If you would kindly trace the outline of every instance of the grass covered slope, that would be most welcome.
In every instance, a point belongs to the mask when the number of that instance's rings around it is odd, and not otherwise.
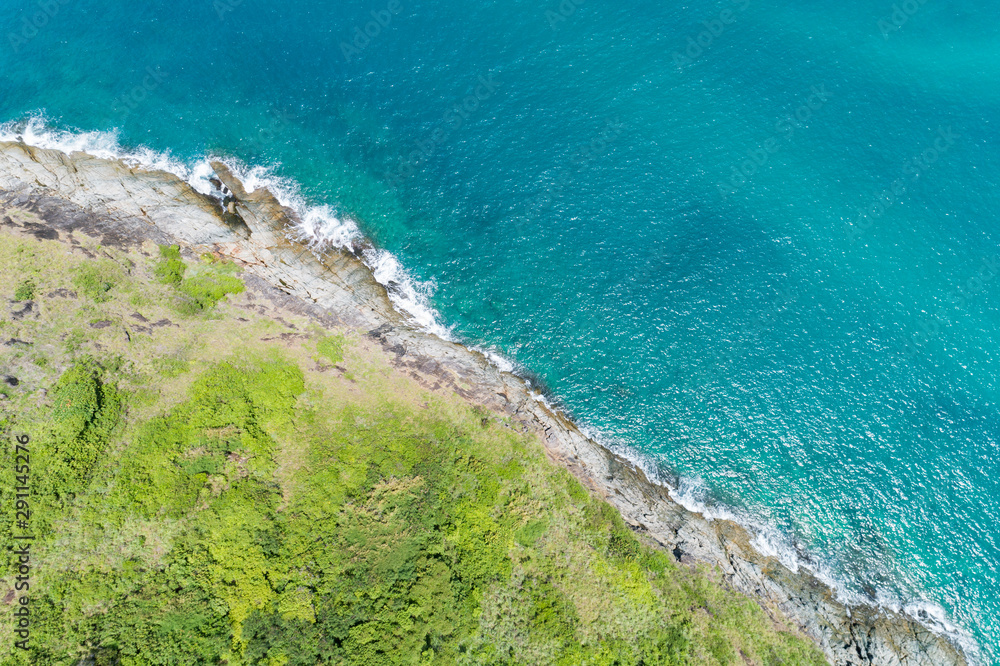
[[[0,664],[69,665],[82,662],[101,665],[262,664],[823,664],[819,650],[771,621],[754,602],[715,583],[711,572],[689,568],[638,540],[611,507],[591,497],[569,473],[549,462],[536,439],[519,433],[501,418],[447,394],[432,393],[395,369],[378,346],[357,332],[328,329],[243,286],[236,268],[209,257],[184,257],[175,249],[146,245],[141,252],[31,238],[0,227],[0,359],[2,431],[6,439],[0,471],[0,529],[9,544],[14,533],[15,435],[31,436],[31,600],[30,650],[15,649],[12,623],[0,622]],[[14,573],[9,561],[0,580],[0,598],[13,612]]]

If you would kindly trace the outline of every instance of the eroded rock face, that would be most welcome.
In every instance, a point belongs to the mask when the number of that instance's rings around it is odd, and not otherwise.
[[[394,358],[394,364],[432,390],[448,390],[511,417],[515,423],[541,437],[550,458],[567,468],[588,487],[618,509],[628,523],[685,562],[703,562],[716,567],[732,587],[757,599],[776,620],[798,627],[822,648],[830,662],[839,666],[948,666],[968,663],[958,648],[913,620],[893,612],[865,606],[845,607],[824,584],[805,571],[793,572],[773,558],[762,556],[750,544],[751,536],[735,522],[707,519],[676,504],[665,488],[649,481],[640,469],[584,436],[566,417],[536,400],[523,379],[499,370],[480,353],[416,330],[393,308],[387,294],[360,259],[347,250],[319,256],[287,236],[297,223],[296,216],[264,189],[249,193],[223,164],[212,165],[218,177],[232,194],[226,205],[203,196],[172,174],[145,171],[114,161],[0,142],[0,207],[29,208],[44,221],[43,229],[26,229],[25,224],[5,218],[3,223],[20,224],[26,233],[58,234],[79,230],[117,244],[139,244],[145,240],[182,243],[197,253],[214,252],[226,255],[244,264],[248,285],[324,322],[363,331]]]
[[[28,187],[62,198],[83,208],[106,212],[114,221],[130,220],[130,226],[140,219],[188,243],[212,243],[219,235],[218,203],[195,191],[180,179],[169,174],[134,169],[119,161],[104,160],[81,153],[69,155],[56,151],[35,148],[19,143],[0,143],[0,189],[14,191]],[[135,231],[141,231],[142,225],[137,225]]]

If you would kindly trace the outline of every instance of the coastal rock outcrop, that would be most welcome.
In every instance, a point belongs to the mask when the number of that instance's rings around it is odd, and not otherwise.
[[[840,666],[948,666],[968,663],[961,650],[944,637],[903,614],[871,606],[844,606],[831,589],[807,571],[792,571],[775,558],[762,555],[751,546],[752,536],[735,522],[708,519],[675,503],[666,487],[651,482],[638,467],[586,437],[566,416],[544,404],[525,380],[501,370],[478,352],[418,330],[393,307],[386,289],[376,281],[365,263],[350,248],[318,253],[294,239],[298,217],[266,190],[247,192],[237,177],[223,164],[213,164],[218,180],[228,191],[226,203],[199,193],[173,174],[147,170],[118,161],[0,142],[0,206],[31,210],[45,223],[43,233],[63,235],[78,231],[101,239],[104,244],[178,243],[195,253],[214,252],[242,262],[248,281],[324,321],[361,331],[391,354],[395,365],[433,388],[453,391],[470,400],[509,416],[512,422],[541,437],[550,458],[567,468],[587,486],[619,510],[629,525],[686,563],[702,562],[715,567],[730,586],[757,599],[776,621],[796,626],[819,645],[831,663]],[[4,224],[26,224],[1,215]]]

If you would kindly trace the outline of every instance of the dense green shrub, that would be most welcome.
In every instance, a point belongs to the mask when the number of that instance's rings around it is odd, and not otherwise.
[[[260,478],[273,470],[273,441],[265,428],[266,423],[286,420],[296,397],[304,388],[301,372],[296,368],[275,362],[266,362],[251,370],[243,370],[224,362],[199,379],[192,388],[190,400],[169,415],[153,419],[138,431],[119,473],[115,495],[126,508],[148,518],[158,516],[181,517],[195,504],[215,474],[224,473],[228,484],[241,465],[240,474],[253,474]],[[234,465],[234,459],[244,461]]]
[[[340,404],[303,400],[307,383],[299,367],[277,358],[221,362],[191,382],[186,400],[116,440],[123,399],[107,379],[111,372],[86,359],[65,372],[54,389],[51,419],[56,454],[39,466],[39,474],[59,476],[39,485],[39,525],[61,525],[44,532],[38,549],[49,552],[34,608],[32,651],[10,656],[12,665],[72,666],[84,659],[121,666],[221,664],[274,666],[440,664],[664,665],[745,663],[776,664],[823,664],[815,648],[775,630],[759,608],[638,542],[614,510],[586,494],[575,480],[550,466],[537,446],[475,413],[449,418],[390,403]],[[298,460],[294,469],[281,467],[278,460]],[[58,495],[72,485],[72,502]],[[57,471],[59,460],[67,462],[67,475]]]
[[[64,373],[56,384],[53,394],[52,422],[54,427],[54,440],[52,449],[55,454],[53,462],[65,469],[67,474],[74,482],[66,488],[75,491],[79,483],[84,480],[98,462],[99,456],[105,453],[112,435],[119,423],[123,401],[123,397],[113,383],[104,383],[102,369],[93,359],[83,359]]]
[[[180,249],[178,245],[164,245],[159,247],[160,261],[154,266],[154,273],[159,281],[165,284],[176,286],[182,282],[186,268],[185,264],[181,258]]]
[[[243,282],[234,274],[238,271],[233,264],[209,262],[210,266],[202,267],[198,273],[185,277],[188,268],[181,257],[179,245],[160,246],[160,259],[154,267],[154,273],[160,282],[174,286],[182,297],[180,301],[180,309],[187,314],[195,314],[209,310],[228,295],[242,293],[245,289]]]
[[[183,280],[179,287],[180,292],[188,297],[191,311],[198,312],[211,309],[228,295],[242,293],[245,289],[243,282],[237,277],[220,273],[213,273],[199,275]]]
[[[118,283],[120,278],[120,270],[113,262],[106,260],[91,260],[78,267],[73,278],[73,284],[79,292],[88,298],[98,303],[108,302],[111,298],[111,292]]]
[[[71,367],[63,374],[55,387],[53,398],[53,420],[59,431],[60,436],[66,439],[76,439],[93,420],[100,408],[99,393],[99,383],[95,372],[88,362]]]
[[[344,352],[346,343],[346,339],[342,336],[324,336],[317,344],[317,352],[321,358],[325,359],[336,366],[344,360]]]
[[[22,302],[32,300],[35,296],[37,287],[34,281],[29,279],[22,282],[15,291],[14,296],[14,300]]]

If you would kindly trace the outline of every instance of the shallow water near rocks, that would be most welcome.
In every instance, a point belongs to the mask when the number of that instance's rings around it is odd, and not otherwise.
[[[802,559],[840,583],[845,594],[942,616],[977,639],[984,663],[1000,664],[1000,518],[998,342],[1000,331],[1000,158],[1000,27],[974,2],[805,1],[786,8],[745,0],[666,5],[650,2],[367,3],[331,6],[317,1],[208,0],[120,4],[94,0],[5,3],[0,9],[0,122],[42,117],[49,129],[111,133],[125,147],[147,146],[193,166],[208,154],[272,168],[266,175],[298,182],[304,199],[350,218],[412,276],[443,323],[460,339],[497,351],[543,380],[554,399],[613,446],[681,478],[676,494],[692,505],[708,505],[766,529],[760,547]],[[104,133],[87,141],[117,145]]]

